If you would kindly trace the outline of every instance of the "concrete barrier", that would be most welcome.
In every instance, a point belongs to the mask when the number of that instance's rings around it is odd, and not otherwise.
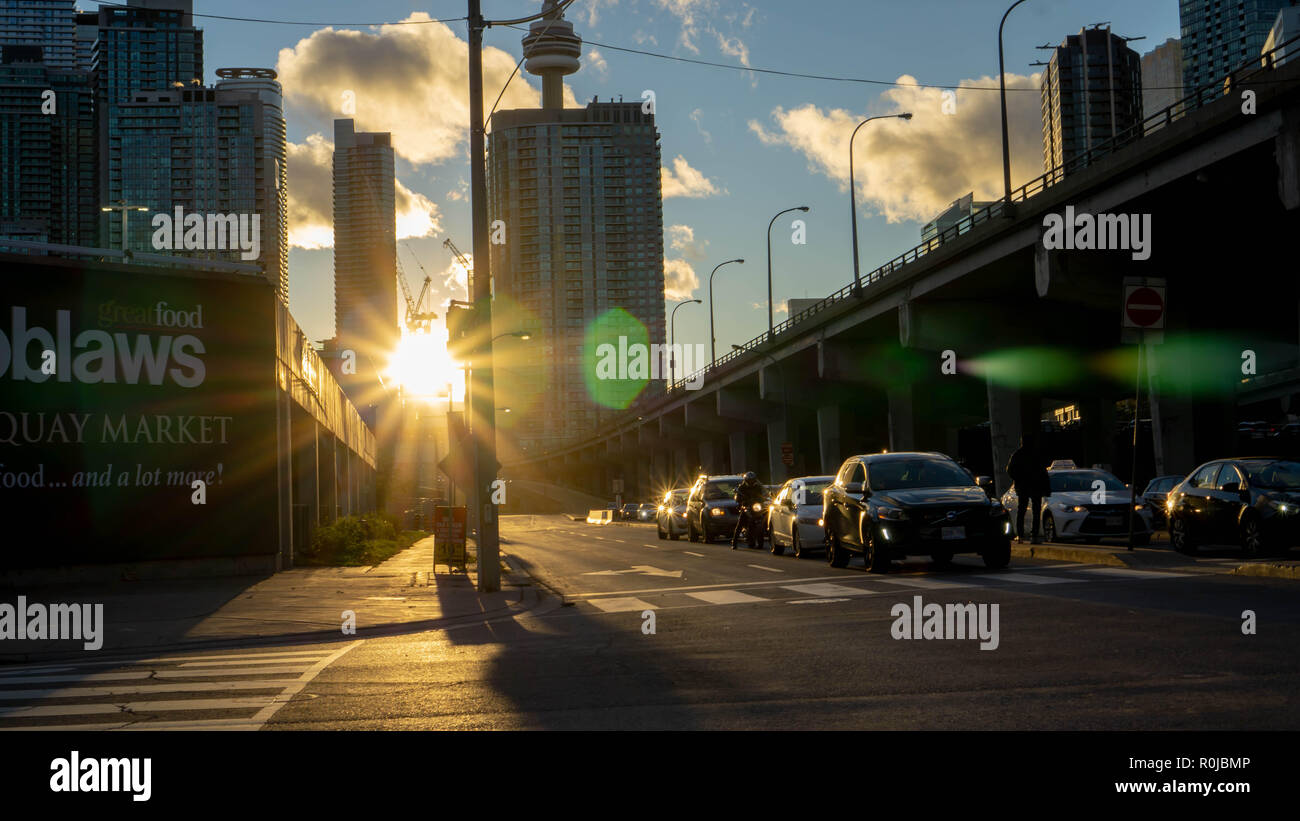
[[[607,509],[601,509],[599,510],[590,510],[586,522],[592,524],[612,524],[614,511]]]

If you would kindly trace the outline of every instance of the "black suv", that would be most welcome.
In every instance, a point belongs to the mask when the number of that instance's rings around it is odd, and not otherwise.
[[[1001,502],[988,497],[986,476],[978,480],[953,459],[941,453],[901,452],[853,456],[844,462],[833,484],[823,491],[823,518],[827,541],[827,560],[833,568],[847,565],[851,552],[861,552],[872,572],[884,572],[893,558],[929,554],[940,567],[949,563],[956,552],[980,553],[987,568],[1004,568],[1010,561],[1010,519]]]
[[[742,477],[738,475],[728,475],[716,476],[700,475],[690,490],[686,508],[686,519],[689,542],[709,542],[720,536],[728,538],[733,534],[739,517],[739,510],[734,495]]]
[[[1248,558],[1272,552],[1285,552],[1300,539],[1300,462],[1275,458],[1255,457],[1218,460],[1201,465],[1168,493],[1168,512],[1171,546],[1179,552],[1194,554],[1200,544],[1237,544]]]

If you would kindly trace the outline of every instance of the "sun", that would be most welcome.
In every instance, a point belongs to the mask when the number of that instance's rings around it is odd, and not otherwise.
[[[390,359],[385,374],[386,380],[398,385],[406,396],[431,402],[446,399],[449,384],[453,399],[463,401],[464,393],[463,371],[447,352],[446,339],[437,334],[404,330],[397,349]]]

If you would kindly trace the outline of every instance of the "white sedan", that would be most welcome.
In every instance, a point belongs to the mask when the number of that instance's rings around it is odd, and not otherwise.
[[[1065,463],[1057,462],[1048,471],[1051,490],[1050,496],[1044,498],[1041,513],[1041,532],[1045,542],[1073,540],[1089,541],[1105,538],[1128,538],[1129,524],[1126,514],[1132,504],[1131,489],[1112,474],[1098,469],[1079,469],[1071,462]],[[1134,541],[1138,544],[1148,544],[1154,528],[1150,510],[1139,495],[1137,504],[1131,508],[1137,513],[1134,530]],[[1018,499],[1014,489],[1003,495],[1002,502],[1014,522],[1017,515]],[[1026,510],[1024,529],[1030,530],[1032,511]]]
[[[796,558],[803,558],[811,550],[821,550],[825,548],[825,536],[821,521],[823,504],[822,491],[835,480],[835,476],[810,476],[788,480],[779,490],[769,508],[768,517],[768,530],[773,554],[782,555],[787,547],[791,548]]]

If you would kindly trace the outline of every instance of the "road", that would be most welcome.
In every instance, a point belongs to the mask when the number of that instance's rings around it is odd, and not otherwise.
[[[503,519],[504,550],[510,563],[559,595],[530,613],[439,630],[299,647],[270,647],[103,665],[92,682],[83,666],[64,673],[34,670],[5,673],[0,689],[28,692],[22,700],[0,692],[0,726],[111,724],[136,727],[269,729],[1294,729],[1300,726],[1300,606],[1293,581],[1232,576],[1212,559],[1189,569],[1152,571],[1018,559],[1006,571],[988,572],[976,557],[958,557],[955,566],[940,571],[925,561],[900,562],[889,575],[866,573],[859,560],[838,571],[819,559],[778,558],[765,551],[657,540],[652,526],[591,526],[554,516]],[[982,649],[980,639],[896,639],[894,606],[924,603],[998,605],[996,649]],[[59,676],[76,677],[75,687],[130,687],[126,672],[145,680],[206,683],[212,690],[168,697],[117,692],[58,695]],[[167,698],[208,701],[181,714],[157,707]],[[1255,612],[1256,634],[1244,635],[1242,613]],[[92,706],[138,701],[125,718],[109,707]]]

